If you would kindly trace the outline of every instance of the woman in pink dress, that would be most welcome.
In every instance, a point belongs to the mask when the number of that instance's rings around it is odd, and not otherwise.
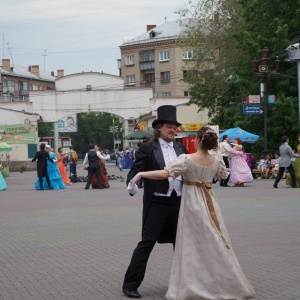
[[[244,183],[251,182],[253,181],[253,178],[250,167],[246,161],[246,156],[245,158],[243,153],[242,155],[236,154],[232,154],[230,165],[231,172],[230,175],[230,181],[236,185],[234,186],[240,187],[244,186]],[[237,151],[242,151],[242,142],[240,138],[236,138],[238,139],[235,139],[234,147],[233,149]]]

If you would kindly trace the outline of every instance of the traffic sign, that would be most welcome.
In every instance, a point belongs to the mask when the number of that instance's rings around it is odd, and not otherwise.
[[[260,103],[260,95],[250,95],[246,98],[248,102],[249,103]]]
[[[261,114],[261,105],[243,105],[243,114]]]
[[[270,94],[269,96],[268,94],[268,103],[271,104],[275,104],[276,96],[274,94]]]

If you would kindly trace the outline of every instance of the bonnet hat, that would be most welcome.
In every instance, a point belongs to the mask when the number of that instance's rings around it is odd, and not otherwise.
[[[46,148],[50,148],[51,150],[51,146],[48,144],[44,147]]]
[[[157,108],[157,119],[152,123],[152,127],[155,128],[156,125],[168,122],[175,123],[177,127],[181,126],[182,124],[176,121],[176,107],[171,105],[164,105]]]

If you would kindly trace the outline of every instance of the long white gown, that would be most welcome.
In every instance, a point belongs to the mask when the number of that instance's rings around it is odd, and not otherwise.
[[[220,179],[225,177],[226,171],[225,165],[221,157],[215,157],[215,161],[210,165],[206,167],[202,166],[197,163],[188,155],[182,154],[166,168],[173,179],[182,174],[184,181],[183,190],[180,210],[177,231],[176,243],[168,290],[166,294],[166,299],[171,300],[205,300],[242,299],[249,298],[255,294],[255,293],[250,283],[244,275],[232,248],[230,240],[217,199],[212,189],[206,189],[201,186],[191,185],[189,184],[199,182],[210,183],[214,177]],[[213,209],[218,220],[213,217]],[[211,208],[210,203],[213,203],[214,209]],[[206,191],[209,195],[205,196]]]

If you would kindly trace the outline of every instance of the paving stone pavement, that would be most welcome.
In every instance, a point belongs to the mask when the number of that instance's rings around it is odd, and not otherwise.
[[[142,190],[132,198],[127,194],[125,184],[119,179],[110,181],[111,188],[103,190],[84,190],[84,183],[77,183],[58,191],[37,191],[33,188],[37,172],[11,173],[7,179],[8,190],[0,193],[0,300],[48,300],[52,299],[63,300],[126,299],[121,292],[122,281],[134,248],[141,238]],[[217,184],[213,187],[218,197],[235,252],[246,275],[252,284],[257,294],[254,300],[300,300],[300,189],[293,189],[286,186],[283,179],[276,190],[272,186],[274,180],[256,180],[242,188],[222,188]],[[172,256],[172,246],[157,244],[150,257],[145,278],[139,290],[144,299],[163,299],[167,288]],[[108,174],[126,177],[128,170],[120,172],[114,163],[107,163]],[[78,167],[79,176],[87,172]]]

